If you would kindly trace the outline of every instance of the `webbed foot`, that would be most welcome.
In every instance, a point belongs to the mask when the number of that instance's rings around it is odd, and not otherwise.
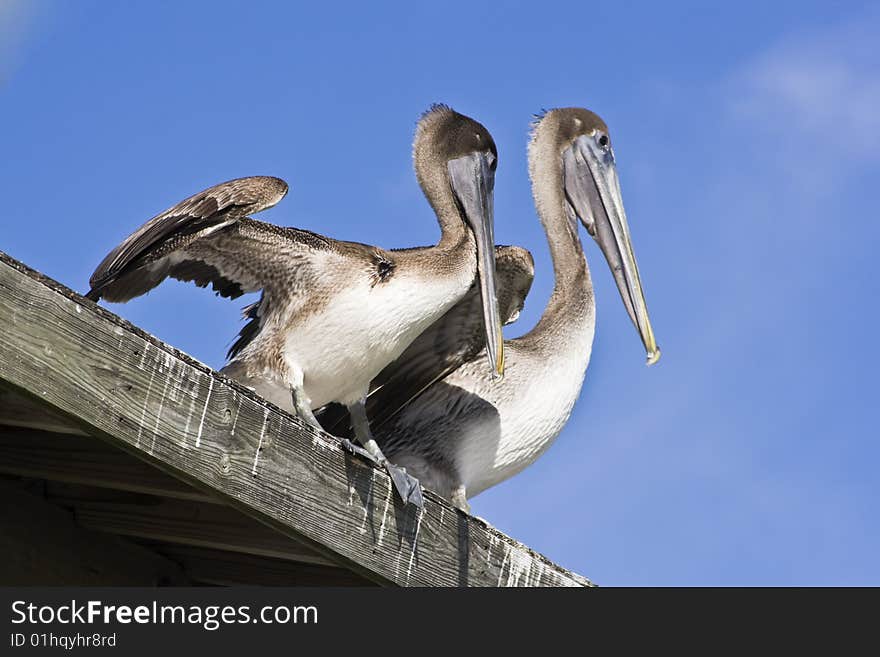
[[[349,453],[362,456],[379,465],[385,469],[391,478],[395,488],[404,503],[411,503],[420,508],[424,508],[424,502],[419,481],[414,477],[408,474],[405,469],[390,463],[378,450],[378,456],[370,451],[355,444],[347,438],[340,438],[342,448]]]
[[[421,509],[424,508],[424,500],[419,481],[414,477],[406,472],[405,468],[394,465],[386,460],[382,464],[391,478],[397,491],[404,503],[410,503]]]

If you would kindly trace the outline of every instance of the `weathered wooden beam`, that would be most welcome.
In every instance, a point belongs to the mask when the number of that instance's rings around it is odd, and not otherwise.
[[[149,548],[181,565],[188,578],[195,583],[222,586],[256,585],[261,586],[371,586],[371,582],[346,569],[298,563],[282,560],[197,547],[146,543]]]
[[[223,499],[260,521],[307,544],[337,562],[381,583],[404,585],[486,585],[589,586],[589,581],[560,567],[479,520],[461,513],[429,491],[424,511],[402,506],[395,497],[386,474],[363,460],[345,453],[334,438],[312,429],[242,387],[64,287],[0,253],[0,317],[4,317],[4,330],[0,334],[0,378],[106,441],[195,486]]]
[[[12,427],[0,426],[0,473],[63,482],[84,484],[105,488],[143,493],[178,499],[184,499],[219,504],[218,499],[179,480],[96,438]]]
[[[0,583],[5,586],[114,585],[182,585],[189,583],[178,564],[159,554],[120,538],[97,533],[77,526],[71,513],[44,500],[8,482],[0,482]]]
[[[52,412],[48,408],[10,390],[0,387],[0,425],[37,429],[63,434],[86,435],[81,429],[64,418]]]
[[[217,498],[193,487],[98,439],[86,436],[58,434],[37,430],[0,426],[0,473],[128,491],[143,493],[165,497],[212,503],[221,503]]]
[[[323,565],[335,565],[331,561],[287,536],[273,530],[231,507],[180,500],[66,484],[49,483],[46,488],[46,497],[50,502],[72,510],[79,525],[94,530],[118,535],[182,545],[196,546],[299,562]]]

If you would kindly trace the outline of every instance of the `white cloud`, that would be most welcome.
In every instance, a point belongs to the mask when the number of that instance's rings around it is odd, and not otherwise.
[[[33,26],[39,10],[38,3],[27,0],[0,0],[0,86],[8,80],[18,63],[27,39],[31,35]]]
[[[880,20],[869,17],[858,21],[798,35],[784,41],[751,62],[731,81],[728,90],[733,96],[731,106],[736,117],[764,125],[770,132],[782,130],[785,135],[816,140],[810,148],[827,147],[836,154],[880,159],[880,50],[877,46],[877,35],[880,30]]]

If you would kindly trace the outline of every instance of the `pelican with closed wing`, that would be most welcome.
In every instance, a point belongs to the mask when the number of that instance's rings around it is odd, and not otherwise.
[[[274,205],[288,192],[287,183],[275,177],[240,178],[209,188],[151,219],[106,256],[90,279],[89,299],[123,302],[148,292],[168,276],[204,287],[210,284],[219,295],[231,298],[260,290],[260,300],[246,311],[250,318],[231,350],[224,373],[250,387],[275,404],[292,411],[316,428],[320,426],[311,410],[335,401],[349,408],[356,437],[370,456],[386,467],[403,499],[421,505],[419,484],[403,470],[390,464],[372,437],[364,404],[371,380],[429,326],[466,295],[478,277],[483,331],[492,377],[503,373],[503,345],[494,284],[493,192],[497,153],[493,138],[480,123],[439,104],[420,117],[414,142],[414,164],[418,182],[435,212],[441,228],[441,239],[436,246],[395,250],[337,240],[294,228],[283,228],[248,217]]]
[[[626,309],[641,338],[650,365],[659,358],[631,242],[607,126],[596,114],[582,108],[551,109],[535,121],[528,152],[530,174],[536,208],[549,242],[556,282],[550,301],[537,325],[526,335],[506,342],[506,373],[503,382],[493,386],[478,365],[484,357],[482,328],[464,310],[477,300],[476,289],[430,328],[376,378],[366,406],[377,440],[387,455],[416,475],[425,486],[443,495],[464,511],[470,509],[467,499],[523,470],[550,446],[568,419],[581,388],[591,354],[595,324],[595,304],[590,272],[578,234],[578,219],[597,242],[611,270]],[[508,321],[517,315],[532,279],[531,259],[516,249],[496,252],[501,316]],[[339,426],[341,418],[328,410],[324,425]]]

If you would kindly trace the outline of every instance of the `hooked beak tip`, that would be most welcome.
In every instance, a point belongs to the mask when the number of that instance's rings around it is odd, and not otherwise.
[[[500,345],[495,364],[494,362],[493,380],[498,381],[502,380],[504,376],[505,364],[505,358],[503,344],[503,335],[499,335],[499,345]]]
[[[661,351],[659,347],[655,345],[653,350],[647,352],[647,360],[646,365],[651,366],[657,363],[660,359],[661,355]]]

